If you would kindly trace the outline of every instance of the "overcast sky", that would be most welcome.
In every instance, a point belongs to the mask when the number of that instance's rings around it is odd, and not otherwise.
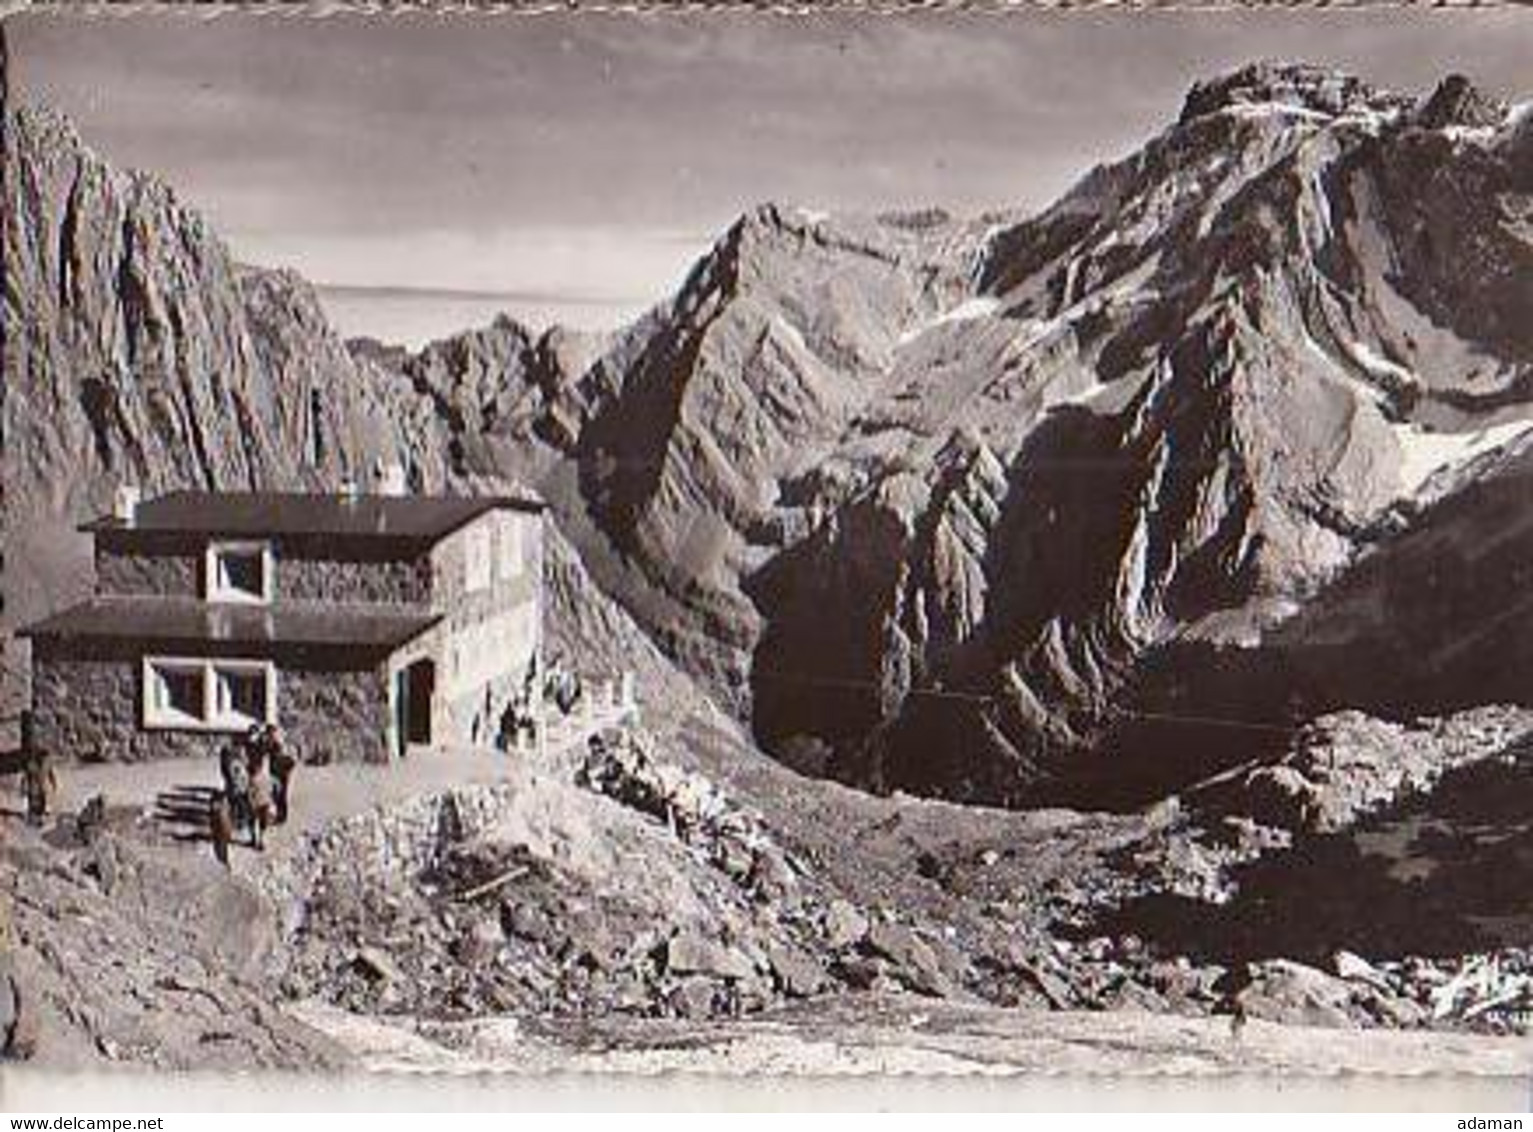
[[[1173,118],[1191,81],[1263,56],[1339,65],[1387,86],[1416,90],[1457,69],[1498,95],[1529,94],[1526,12],[1394,9],[1366,12],[929,15],[921,17],[552,15],[301,19],[244,16],[92,18],[27,13],[10,21],[13,74],[24,96],[66,109],[92,144],[116,162],[156,170],[210,218],[244,260],[294,267],[316,282],[340,286],[327,299],[347,331],[399,328],[396,339],[449,330],[453,319],[505,307],[532,319],[611,324],[668,293],[693,258],[742,210],[766,198],[850,211],[939,204],[958,212],[1044,204],[1093,163],[1125,153]]]

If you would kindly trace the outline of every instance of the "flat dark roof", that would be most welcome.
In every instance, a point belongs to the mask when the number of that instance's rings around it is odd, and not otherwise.
[[[309,493],[180,491],[140,502],[131,523],[108,515],[83,525],[81,531],[203,534],[230,537],[308,536],[375,537],[401,540],[436,541],[488,511],[500,509],[537,513],[545,509],[540,501],[514,497],[344,495]]]
[[[352,607],[324,602],[287,602],[272,606],[208,603],[194,599],[151,596],[97,596],[18,631],[19,636],[65,640],[137,641],[153,646],[210,644],[260,646],[263,650],[299,647],[348,648],[385,652],[404,645],[443,619],[441,614],[376,606]]]

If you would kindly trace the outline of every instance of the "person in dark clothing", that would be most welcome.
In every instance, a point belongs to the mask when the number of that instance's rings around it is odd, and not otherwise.
[[[287,746],[279,729],[272,725],[266,730],[267,759],[273,782],[274,824],[281,825],[288,821],[293,776],[297,766],[297,758]]]
[[[1243,996],[1255,982],[1254,975],[1250,963],[1246,961],[1234,961],[1214,983],[1212,989],[1221,996],[1214,1008],[1214,1013],[1229,1015],[1231,1036],[1234,1041],[1240,1041],[1247,1021],[1247,1012]]]
[[[513,747],[518,727],[518,711],[515,701],[509,701],[503,709],[499,717],[495,742],[495,747],[502,752],[507,752]]]
[[[241,749],[242,739],[224,743],[219,750],[219,761],[220,771],[226,788],[229,784],[236,764],[244,763],[248,769],[248,760]]]
[[[95,794],[82,808],[76,818],[76,835],[80,844],[88,846],[94,844],[106,822],[106,797],[101,794]]]
[[[47,753],[38,744],[33,713],[26,709],[21,716],[22,785],[27,807],[27,819],[30,824],[39,825],[54,808],[58,791],[57,777]]]
[[[248,770],[252,777],[260,771],[266,770],[268,765],[269,747],[267,735],[267,726],[263,724],[253,724],[248,732],[243,745]]]
[[[57,797],[58,789],[57,776],[44,752],[34,750],[28,755],[23,772],[23,784],[26,797],[28,823],[39,826],[52,810]]]
[[[220,754],[220,767],[223,781],[224,793],[230,808],[232,827],[237,830],[242,829],[247,831],[251,828],[250,783],[249,758],[242,745],[231,743],[225,745]]]

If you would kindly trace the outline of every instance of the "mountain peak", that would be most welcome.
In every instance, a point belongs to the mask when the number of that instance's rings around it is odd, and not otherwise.
[[[1431,130],[1450,126],[1473,127],[1494,126],[1500,124],[1508,112],[1505,106],[1481,93],[1467,78],[1460,74],[1451,74],[1444,78],[1418,111],[1417,122]]]
[[[1195,83],[1185,99],[1180,119],[1182,123],[1237,106],[1276,105],[1333,116],[1366,109],[1379,109],[1399,104],[1402,100],[1397,96],[1380,91],[1356,77],[1311,65],[1258,61],[1212,79]]]

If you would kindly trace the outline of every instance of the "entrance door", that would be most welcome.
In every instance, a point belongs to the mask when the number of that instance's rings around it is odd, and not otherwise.
[[[435,683],[435,669],[433,660],[422,658],[397,674],[396,700],[399,712],[399,733],[402,747],[409,744],[429,744],[432,740],[432,705]]]

